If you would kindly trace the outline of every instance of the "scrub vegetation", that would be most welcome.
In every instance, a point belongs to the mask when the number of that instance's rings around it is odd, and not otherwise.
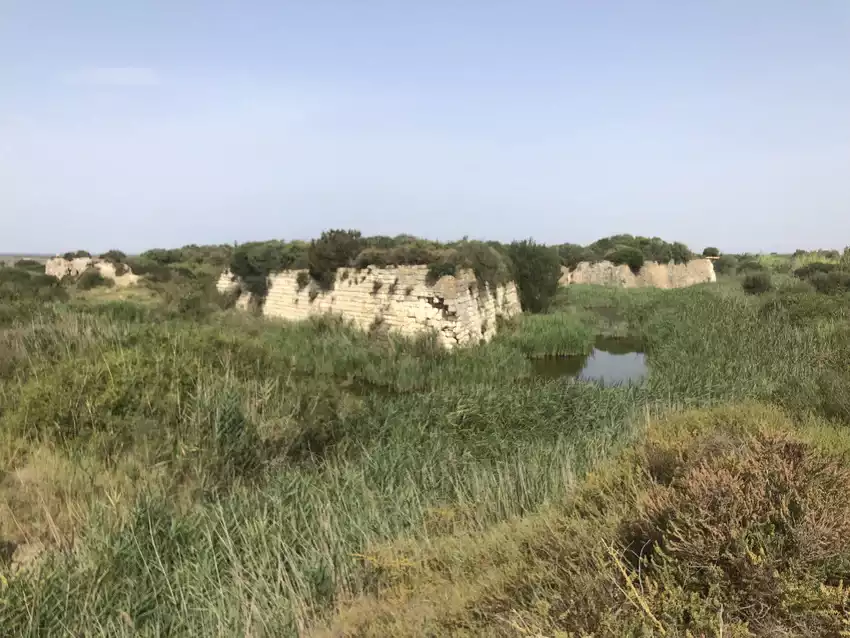
[[[821,291],[815,277],[845,272],[841,253],[834,258],[735,256],[736,266],[713,283],[675,290],[556,287],[564,250],[521,241],[510,246],[468,241],[425,248],[480,268],[480,277],[517,277],[526,313],[502,325],[492,343],[446,353],[429,337],[405,339],[378,331],[364,333],[331,316],[298,323],[278,322],[233,309],[213,284],[224,267],[244,268],[256,290],[284,262],[321,278],[326,263],[406,259],[420,240],[364,240],[353,233],[329,238],[325,247],[279,242],[155,251],[133,257],[110,255],[144,276],[140,286],[108,288],[54,280],[25,265],[0,268],[0,633],[11,636],[334,636],[841,636],[850,630],[850,508],[850,294],[838,286]],[[535,375],[532,357],[588,353],[599,336],[634,337],[644,345],[651,373],[641,385],[609,387]],[[748,295],[741,283],[752,273],[766,273],[771,287]],[[415,261],[448,270],[452,261]]]

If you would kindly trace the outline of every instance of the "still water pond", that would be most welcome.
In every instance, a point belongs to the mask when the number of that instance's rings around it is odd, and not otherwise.
[[[538,376],[546,378],[568,377],[583,381],[593,381],[606,386],[640,383],[648,374],[646,359],[641,343],[635,339],[612,338],[598,338],[593,351],[587,355],[578,355],[537,358],[533,360],[534,369]]]

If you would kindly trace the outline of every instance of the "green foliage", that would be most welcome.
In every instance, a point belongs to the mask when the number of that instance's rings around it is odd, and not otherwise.
[[[813,262],[794,270],[794,275],[801,279],[809,279],[816,274],[827,274],[835,271],[838,267],[836,264],[819,262]]]
[[[485,242],[477,241],[463,241],[457,248],[458,263],[460,268],[468,268],[472,270],[480,284],[486,284],[492,287],[507,283],[511,277],[511,266],[508,259],[498,250]]]
[[[153,249],[143,252],[139,257],[145,260],[162,265],[168,266],[180,263],[196,265],[207,264],[218,268],[225,267],[229,262],[234,247],[227,245],[200,245],[191,244],[180,248],[168,249]]]
[[[756,272],[747,274],[742,281],[742,289],[748,294],[755,295],[762,294],[769,291],[773,288],[772,280],[770,274],[766,272]]]
[[[441,278],[445,276],[455,276],[458,270],[457,259],[448,256],[441,259],[430,264],[427,271],[426,280],[429,285],[433,285]]]
[[[114,263],[123,263],[127,260],[127,255],[122,251],[113,249],[106,252],[100,255],[100,259],[102,259]]]
[[[850,292],[850,272],[838,271],[832,272],[816,272],[807,279],[817,291],[824,294],[841,294]]]
[[[720,252],[718,248],[709,246],[711,247],[705,247],[702,253],[703,257],[720,257]]]
[[[145,278],[154,283],[162,283],[171,281],[175,273],[173,269],[168,266],[145,257],[140,257],[136,258],[128,258],[126,264],[134,273]]]
[[[579,245],[567,243],[559,245],[557,248],[561,261],[562,265],[566,267],[570,270],[574,270],[582,261],[594,261],[594,255],[587,249]]]
[[[296,277],[296,282],[299,292],[308,286],[311,280],[309,274],[305,271],[299,271]]]
[[[9,267],[0,267],[0,301],[9,302],[40,301],[62,301],[67,299],[67,292],[56,278],[44,274],[42,265],[38,272],[31,268]]]
[[[819,292],[825,294],[841,294],[850,291],[850,272],[842,270],[840,264],[833,263],[811,262],[793,271],[797,278],[808,282]]]
[[[650,238],[625,234],[621,234],[600,239],[583,248],[574,244],[562,244],[558,249],[563,265],[571,269],[575,268],[580,261],[596,262],[604,260],[610,260],[611,256],[629,256],[629,261],[622,261],[618,263],[637,263],[636,251],[644,258],[641,263],[651,261],[664,264],[673,261],[677,263],[683,263],[693,258],[693,254],[686,245],[680,242],[669,243],[657,237]]]
[[[79,258],[90,258],[92,255],[88,251],[82,250],[67,252],[63,254],[63,258],[67,260],[71,260]]]
[[[721,256],[713,262],[715,272],[718,274],[734,275],[738,268],[738,259],[733,255],[726,254]]]
[[[268,293],[269,277],[274,272],[293,267],[304,260],[303,253],[299,254],[298,246],[281,241],[268,241],[247,243],[238,246],[231,255],[229,267],[231,272],[239,278],[246,291],[253,295],[261,304]]]
[[[740,256],[737,270],[741,273],[758,273],[767,271],[766,267],[758,257],[751,255],[745,254]]]
[[[14,268],[30,271],[39,274],[43,274],[45,270],[45,266],[44,263],[30,259],[19,259],[14,264]]]
[[[523,310],[533,313],[545,312],[549,307],[558,289],[560,275],[560,258],[557,249],[537,244],[532,239],[514,242],[508,247],[508,256],[511,262],[513,270],[513,279],[518,288],[521,303]]]
[[[97,268],[89,268],[80,274],[76,281],[76,285],[79,290],[90,290],[97,287],[110,287],[114,285],[114,281],[108,278],[105,278]]]
[[[309,274],[322,290],[329,290],[333,288],[336,269],[355,265],[355,259],[362,250],[364,243],[360,231],[352,230],[330,230],[322,233],[319,239],[311,241],[307,255]]]
[[[636,248],[625,246],[619,246],[606,255],[607,260],[617,265],[623,264],[628,265],[630,269],[634,274],[638,274],[644,264],[644,255]]]
[[[839,265],[840,269],[846,272],[850,272],[850,245],[844,249],[844,250],[841,256]]]

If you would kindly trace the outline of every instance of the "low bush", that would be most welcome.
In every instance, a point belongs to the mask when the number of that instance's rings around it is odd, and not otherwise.
[[[67,252],[62,255],[65,260],[71,260],[79,258],[91,258],[92,255],[87,251],[82,250]]]
[[[617,265],[628,265],[633,274],[637,275],[640,271],[644,264],[644,255],[637,248],[627,247],[618,247],[606,255],[607,260]]]
[[[127,255],[122,251],[113,249],[106,252],[100,255],[100,259],[114,263],[123,263],[127,260]]]
[[[551,302],[558,290],[560,275],[560,257],[556,249],[542,245],[536,244],[532,239],[514,242],[508,247],[508,256],[512,265],[513,279],[517,286],[521,303],[523,310],[534,313],[541,313],[549,309]]]
[[[644,262],[649,261],[665,264],[671,262],[684,263],[695,257],[686,245],[680,242],[669,243],[657,237],[650,238],[625,234],[621,234],[600,239],[585,247],[574,244],[563,244],[557,247],[563,265],[572,270],[582,261],[596,262],[608,259],[608,255],[619,253],[628,249],[627,254],[634,250],[641,254]],[[637,257],[630,257],[630,260],[636,263]],[[625,261],[620,263],[629,263]]]
[[[337,269],[355,265],[355,260],[363,248],[363,240],[360,232],[355,230],[330,230],[322,233],[319,239],[313,240],[310,244],[307,254],[308,267],[311,278],[324,290],[329,290],[333,287],[335,280],[335,273]]]
[[[824,294],[841,294],[850,292],[850,272],[836,271],[832,272],[816,272],[807,279],[817,291]]]
[[[19,259],[14,264],[14,268],[30,271],[34,273],[44,273],[45,269],[45,264],[36,260],[28,259]]]
[[[714,269],[717,274],[724,274],[733,275],[737,271],[738,265],[738,259],[732,255],[723,255],[714,261]]]
[[[558,252],[561,259],[561,264],[571,270],[575,270],[578,264],[584,261],[594,261],[594,255],[588,250],[580,245],[567,243],[569,244],[563,244],[557,247]]]
[[[748,273],[742,280],[742,287],[745,293],[753,295],[760,294],[770,291],[773,286],[770,274],[766,272]]]
[[[753,273],[766,272],[767,270],[766,266],[756,257],[746,255],[739,258],[737,270],[740,273]]]
[[[0,267],[0,301],[63,301],[67,299],[67,291],[56,278],[33,270],[14,267]]]
[[[703,257],[719,257],[720,253],[719,249],[715,247],[705,247],[702,253]]]
[[[838,269],[838,265],[833,263],[813,262],[794,270],[792,274],[801,279],[809,279],[816,274],[826,274]]]
[[[260,304],[264,301],[268,292],[269,278],[271,274],[293,266],[297,259],[295,252],[291,245],[281,241],[270,241],[266,242],[255,242],[243,244],[236,248],[231,255],[229,266],[230,271],[239,278],[245,290],[251,294]]]
[[[79,290],[90,290],[97,287],[110,287],[114,285],[114,281],[112,279],[106,278],[102,275],[99,269],[95,268],[88,268],[77,278],[76,285]]]
[[[174,274],[173,270],[168,266],[145,257],[140,257],[136,258],[127,258],[127,266],[131,269],[134,274],[145,277],[148,281],[156,283],[164,283],[169,281],[173,278]]]

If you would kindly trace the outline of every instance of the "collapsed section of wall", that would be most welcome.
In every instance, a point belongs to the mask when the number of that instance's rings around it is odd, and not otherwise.
[[[572,271],[562,266],[561,285],[576,284],[590,284],[625,287],[637,287],[680,288],[702,283],[717,282],[712,260],[708,259],[695,259],[686,263],[680,264],[671,263],[663,264],[648,261],[636,275],[627,265],[616,265],[609,261],[593,262],[582,262]]]
[[[490,340],[496,333],[498,317],[509,318],[522,312],[516,287],[512,282],[499,287],[479,286],[472,271],[464,271],[455,276],[444,276],[432,285],[427,282],[428,266],[401,266],[384,268],[338,269],[333,290],[320,291],[313,282],[304,287],[299,284],[299,271],[284,271],[271,276],[268,294],[262,307],[263,316],[299,320],[326,313],[338,313],[364,330],[380,328],[411,336],[428,331],[435,331],[441,344],[448,348]],[[229,292],[239,287],[239,283],[228,271],[220,277],[217,288],[221,293]],[[242,295],[238,303],[243,308],[251,304],[247,295]]]
[[[125,286],[137,283],[139,276],[132,273],[125,264],[121,269],[120,275],[115,264],[110,261],[88,257],[69,259],[61,257],[56,257],[48,260],[45,265],[45,274],[55,277],[60,280],[67,276],[76,278],[88,269],[93,268],[98,270],[104,278],[113,280],[117,286]]]

